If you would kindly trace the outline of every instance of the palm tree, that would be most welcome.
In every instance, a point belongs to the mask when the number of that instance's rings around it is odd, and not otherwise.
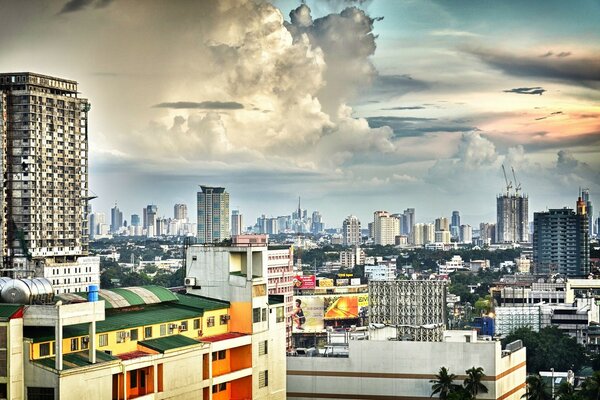
[[[581,393],[583,398],[587,400],[600,400],[600,371],[595,371],[592,376],[588,377],[582,384],[582,389]]]
[[[456,378],[456,374],[450,374],[446,367],[441,367],[439,373],[435,377],[436,379],[430,381],[432,384],[432,392],[431,397],[434,395],[439,393],[439,399],[446,400],[449,394],[454,390],[456,386],[453,382]]]
[[[576,393],[575,392],[574,386],[567,381],[561,383],[557,389],[556,392],[556,397],[561,400],[579,400],[580,396]]]
[[[481,382],[485,376],[482,367],[473,367],[465,371],[467,375],[463,383],[465,390],[470,394],[473,399],[475,399],[478,393],[488,393],[488,388]]]
[[[550,396],[544,383],[540,376],[536,374],[528,376],[526,380],[526,393],[521,397],[527,400],[550,400]]]

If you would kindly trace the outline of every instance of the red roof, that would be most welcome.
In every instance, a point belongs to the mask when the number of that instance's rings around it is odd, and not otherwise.
[[[231,339],[239,337],[246,336],[246,334],[234,332],[228,332],[230,333],[226,333],[218,335],[208,337],[204,337],[200,338],[200,341],[207,342],[217,342],[219,341]]]
[[[131,351],[133,352],[123,353],[116,356],[122,360],[128,360],[142,357],[147,356],[152,354],[142,351]]]

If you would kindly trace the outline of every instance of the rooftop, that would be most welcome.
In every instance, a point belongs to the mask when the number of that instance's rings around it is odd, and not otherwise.
[[[63,366],[64,370],[93,365],[89,360],[89,353],[87,350],[74,353],[64,354],[63,357]],[[96,351],[96,357],[97,363],[114,361],[119,359],[102,351]],[[34,363],[50,368],[55,368],[55,356],[46,358],[35,360]]]
[[[158,352],[163,353],[173,350],[190,346],[201,345],[201,343],[193,339],[186,337],[182,335],[174,335],[172,336],[168,336],[155,339],[152,339],[138,342],[138,344]]]
[[[172,301],[177,301],[178,297],[172,292],[164,287],[153,285],[146,286],[109,289],[99,289],[98,294],[99,300],[105,300],[105,309],[117,308],[121,308],[149,304],[154,304]],[[87,301],[88,295],[88,292],[68,293],[55,296],[61,300],[71,302],[80,302]]]

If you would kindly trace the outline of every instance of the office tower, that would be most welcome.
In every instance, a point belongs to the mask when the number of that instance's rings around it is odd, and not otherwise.
[[[87,100],[78,96],[77,82],[39,74],[24,72],[0,74],[0,164],[3,189],[0,200],[3,206],[1,212],[0,246],[3,259],[2,274],[14,277],[53,277],[55,292],[83,290],[91,283],[97,284],[99,280],[99,257],[88,257],[88,172],[88,113],[90,106]],[[71,267],[78,269],[85,264],[85,269],[75,278],[65,278],[71,271]]]
[[[472,242],[472,228],[469,224],[464,224],[460,226],[459,233],[460,242],[463,243],[467,244],[471,244]]]
[[[413,230],[410,236],[410,240],[412,244],[417,245],[423,245],[435,242],[435,228],[434,224],[428,223],[426,224],[420,223],[414,225]]]
[[[343,236],[343,246],[360,246],[361,242],[361,224],[358,218],[353,215],[349,215],[343,222],[342,234]]]
[[[138,214],[132,214],[131,217],[131,221],[130,219],[131,224],[129,225],[136,227],[140,226],[140,218]]]
[[[557,273],[572,277],[585,276],[589,273],[589,239],[587,227],[588,220],[585,203],[580,197],[577,203],[577,211],[568,208],[558,209],[551,209],[545,212],[534,212],[533,257],[533,264],[535,272],[541,274],[550,274]]]
[[[291,217],[289,216],[278,216],[277,218],[278,224],[278,228],[279,232],[286,232],[290,230],[291,228]]]
[[[496,242],[496,225],[489,223],[480,223],[480,230],[479,228],[480,236],[480,241],[482,245],[489,245]]]
[[[266,219],[266,233],[270,235],[275,235],[279,233],[278,227],[277,218],[276,218],[271,217]]]
[[[450,228],[451,234],[453,238],[457,238],[460,236],[460,232],[459,232],[461,224],[460,221],[460,216],[459,211],[453,211],[452,214]]]
[[[232,210],[231,221],[231,235],[234,236],[240,235],[242,234],[243,224],[243,217],[239,210]]]
[[[321,213],[319,211],[315,211],[312,213],[311,232],[313,234],[318,234],[323,232],[324,230],[324,225]]]
[[[449,223],[448,218],[444,217],[440,217],[435,220],[435,230],[438,231],[449,231]]]
[[[401,224],[400,228],[401,234],[406,235],[410,235],[415,224],[415,208],[407,208],[401,215],[400,213],[401,219]]]
[[[118,233],[120,229],[123,225],[123,215],[116,203],[115,205],[111,210],[111,228],[110,226],[111,233]]]
[[[223,187],[218,187],[200,186],[202,191],[197,193],[197,227],[198,233],[197,235],[198,243],[210,243],[219,242],[230,237],[229,224],[229,195]]]
[[[586,206],[586,213],[588,216],[588,224],[589,236],[590,238],[595,236],[596,232],[594,229],[593,210],[593,206],[591,200],[590,201],[589,189],[586,188],[581,190],[581,194],[580,195]]]
[[[395,239],[400,233],[400,221],[398,217],[392,215],[386,211],[374,211],[373,231],[375,244],[382,245],[395,245]]]
[[[174,207],[174,219],[179,220],[187,220],[188,216],[187,215],[187,205],[185,204],[175,204]]]
[[[143,209],[143,228],[145,229],[152,228],[155,232],[155,227],[156,215],[158,211],[158,207],[155,205],[148,205],[147,207]]]

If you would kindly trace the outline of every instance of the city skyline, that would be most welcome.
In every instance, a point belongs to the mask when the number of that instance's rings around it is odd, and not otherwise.
[[[0,20],[1,70],[37,72],[76,80],[90,102],[90,192],[98,196],[92,208],[107,212],[116,200],[126,216],[139,213],[144,204],[154,204],[167,211],[177,202],[193,206],[199,184],[228,187],[233,205],[249,222],[264,213],[287,215],[300,194],[307,209],[321,211],[326,226],[340,226],[346,215],[357,215],[364,224],[376,209],[398,212],[408,207],[417,207],[417,221],[426,222],[459,209],[463,221],[474,226],[495,220],[495,197],[503,191],[501,164],[514,167],[530,202],[529,213],[572,205],[572,194],[580,187],[589,188],[592,203],[600,197],[598,126],[598,31],[595,24],[600,14],[597,2],[582,1],[575,6],[558,2],[485,4],[426,2],[305,2],[278,1],[273,5],[250,2],[191,3],[152,3],[152,7],[140,7],[134,2],[89,1],[6,2]],[[338,33],[342,46],[331,38]],[[529,19],[533,11],[542,18]]]

